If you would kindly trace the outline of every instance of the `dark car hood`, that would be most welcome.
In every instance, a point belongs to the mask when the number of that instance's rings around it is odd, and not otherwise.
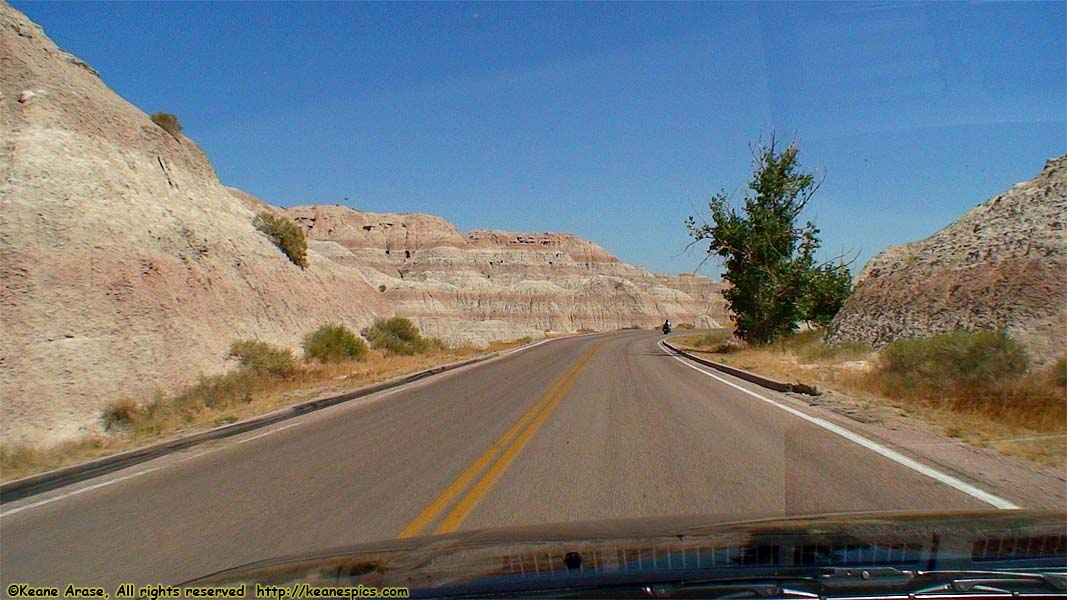
[[[736,517],[700,516],[571,523],[531,527],[480,530],[362,544],[321,552],[261,561],[210,575],[186,585],[224,584],[242,582],[282,585],[303,582],[324,586],[404,586],[417,590],[441,590],[488,582],[535,582],[547,580],[662,576],[673,573],[714,573],[718,570],[799,568],[804,567],[891,566],[918,569],[966,569],[1050,564],[1063,564],[1067,546],[1067,517],[1053,511],[999,510],[993,511],[830,514],[788,518],[774,516],[737,521]]]

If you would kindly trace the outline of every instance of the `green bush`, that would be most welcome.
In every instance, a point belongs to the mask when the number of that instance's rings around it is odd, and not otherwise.
[[[257,215],[253,223],[256,228],[270,237],[276,246],[295,264],[303,268],[308,267],[307,254],[307,244],[304,232],[301,228],[288,219],[266,212]]]
[[[306,356],[325,362],[338,362],[346,360],[363,360],[368,352],[367,344],[353,332],[342,325],[324,325],[304,338],[304,347]]]
[[[241,368],[257,374],[281,377],[289,376],[295,372],[296,366],[294,355],[290,349],[275,347],[265,342],[254,340],[240,340],[232,343],[227,357],[237,359]]]
[[[183,129],[176,115],[160,112],[156,112],[151,115],[151,120],[176,138],[183,130]]]
[[[972,332],[958,331],[924,338],[900,340],[889,345],[881,353],[882,365],[880,370],[883,392],[895,396],[924,391],[962,392],[988,388],[1025,375],[1029,366],[1029,358],[1024,348],[1004,331],[985,330]]]
[[[377,319],[372,326],[363,331],[364,336],[369,340],[373,348],[380,349],[392,354],[403,355],[413,355],[427,352],[434,349],[443,349],[444,345],[440,340],[422,337],[417,327],[408,319],[401,317],[394,317],[387,319]]]

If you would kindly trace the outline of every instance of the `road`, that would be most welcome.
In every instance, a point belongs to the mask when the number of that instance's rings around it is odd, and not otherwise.
[[[804,404],[724,376],[718,379],[696,370],[660,347],[658,333],[633,331],[561,339],[229,439],[205,445],[74,486],[0,506],[0,580],[38,585],[175,583],[231,566],[273,556],[401,536],[462,529],[612,518],[697,514],[798,514],[860,510],[990,508],[987,503],[782,408]],[[779,404],[762,400],[743,390],[751,390]]]

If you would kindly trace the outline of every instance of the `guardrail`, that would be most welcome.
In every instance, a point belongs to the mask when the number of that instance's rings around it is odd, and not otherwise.
[[[779,381],[735,367],[703,358],[679,348],[664,340],[663,344],[672,350],[689,359],[699,363],[716,369],[744,380],[778,392],[792,392],[815,396],[820,395],[818,387],[800,383],[788,383]]]
[[[207,431],[171,440],[11,481],[0,485],[0,505],[9,502],[96,477],[147,461],[212,440],[222,439],[263,427],[351,400],[410,383],[429,376],[483,361],[499,356],[498,351],[489,354],[432,368],[405,376],[367,386],[337,396],[304,402],[268,414],[223,426]]]

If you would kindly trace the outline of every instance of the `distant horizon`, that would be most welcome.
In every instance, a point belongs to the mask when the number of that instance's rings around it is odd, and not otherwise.
[[[1067,151],[1067,5],[1050,2],[995,4],[888,3],[506,4],[237,3],[13,3],[64,49],[94,66],[110,89],[143,110],[175,113],[211,160],[221,182],[281,207],[307,204],[346,205],[361,211],[439,215],[460,230],[570,233],[653,273],[722,275],[714,257],[702,268],[703,246],[683,252],[689,240],[682,221],[689,215],[706,215],[706,200],[722,189],[740,200],[751,173],[749,144],[774,132],[788,139],[797,136],[803,167],[828,175],[806,214],[822,229],[821,259],[855,255],[855,274],[880,250],[929,237],[977,205],[1040,173],[1046,161]]]

